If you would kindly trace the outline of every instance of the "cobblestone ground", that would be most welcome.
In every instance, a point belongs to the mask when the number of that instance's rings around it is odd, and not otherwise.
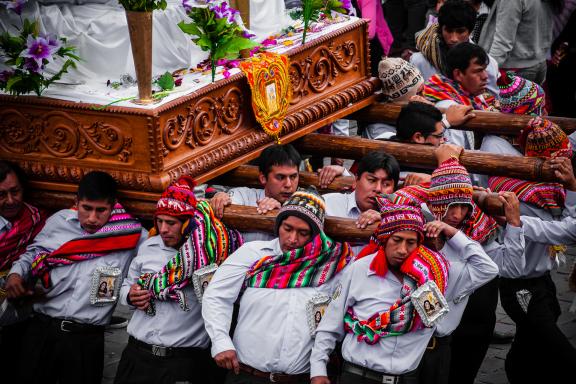
[[[562,311],[559,321],[560,328],[571,340],[572,344],[576,346],[576,315],[568,311],[574,297],[574,293],[569,291],[567,281],[570,267],[574,262],[575,257],[572,253],[568,258],[566,265],[553,272],[553,278],[556,284]],[[504,361],[510,345],[492,344],[489,350],[476,380],[476,384],[503,384],[508,382],[504,370]],[[106,332],[105,363],[103,384],[112,384],[118,363],[128,338],[125,327],[121,329],[111,329]],[[514,324],[499,306],[497,316],[497,329],[506,332],[514,330]],[[125,307],[117,306],[116,315],[129,318],[132,312]]]

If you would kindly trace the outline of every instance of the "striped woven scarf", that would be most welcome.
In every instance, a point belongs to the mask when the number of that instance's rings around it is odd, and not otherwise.
[[[135,248],[141,236],[141,224],[124,210],[120,204],[116,204],[107,223],[95,233],[82,236],[71,240],[65,243],[59,248],[51,252],[41,252],[36,255],[32,263],[32,276],[41,279],[42,283],[45,288],[49,288],[51,286],[49,273],[52,268],[70,265],[76,263],[104,256],[110,253],[129,250]]]
[[[487,215],[472,200],[472,212],[468,219],[460,225],[459,229],[471,239],[483,244],[490,240],[497,234],[498,224],[491,216]],[[428,204],[428,191],[430,187],[430,183],[422,183],[424,184],[405,187],[398,190],[392,195],[392,203],[399,204],[414,205],[419,206],[423,203]]]
[[[564,187],[558,183],[552,183],[532,182],[516,179],[504,177],[489,177],[488,187],[494,192],[509,191],[514,192],[517,196],[519,200],[537,207],[543,209],[550,211],[552,215],[559,216],[563,210],[566,193]]]
[[[391,307],[384,311],[376,313],[365,320],[359,319],[350,306],[344,318],[344,327],[346,332],[356,335],[359,342],[365,342],[371,345],[376,343],[382,338],[394,336],[399,336],[412,331],[416,331],[425,327],[409,297],[419,286],[432,279],[444,295],[447,286],[449,267],[448,261],[440,254],[421,245],[404,261],[399,270],[403,275],[403,283],[399,298]],[[372,262],[380,264],[387,259],[383,250],[380,246],[378,252]],[[384,274],[387,273],[387,265]]]
[[[462,105],[471,106],[476,110],[491,110],[495,109],[491,105],[494,101],[494,97],[485,94],[483,99],[482,97],[469,95],[462,89],[458,83],[448,78],[441,75],[435,74],[428,79],[425,84],[422,92],[422,96],[435,103],[444,100],[453,100]]]
[[[183,289],[191,284],[191,279],[194,271],[214,263],[220,264],[244,242],[238,231],[227,227],[215,216],[211,207],[207,201],[201,201],[196,206],[196,210],[184,242],[174,257],[157,273],[146,273],[140,276],[138,283],[143,289],[150,291],[153,298],[147,314],[154,316],[155,312],[154,300],[168,300],[177,301],[182,309],[186,311],[189,309]]]
[[[261,288],[272,288],[277,289],[307,287],[318,287],[328,281],[345,267],[352,258],[352,252],[349,244],[336,242],[329,238],[324,232],[320,232],[314,239],[301,248],[285,252],[279,255],[266,256],[254,263],[248,272],[245,283],[246,287]]]
[[[447,76],[448,72],[446,65],[446,57],[445,59],[446,52],[441,47],[442,42],[439,33],[439,27],[438,23],[433,23],[420,32],[416,34],[416,49],[421,52],[428,62],[442,74]]]
[[[0,234],[0,271],[9,269],[14,261],[24,252],[27,246],[44,226],[45,218],[37,208],[25,203],[24,204],[17,219],[13,221],[10,230]]]

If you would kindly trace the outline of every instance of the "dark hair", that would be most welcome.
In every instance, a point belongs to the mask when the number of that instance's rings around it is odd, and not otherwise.
[[[463,42],[453,47],[449,50],[446,58],[446,62],[448,71],[448,77],[453,79],[453,72],[456,68],[464,73],[473,61],[480,65],[488,65],[489,61],[489,57],[485,51],[481,46],[468,42]]]
[[[4,160],[0,160],[0,182],[4,181],[9,173],[14,173],[23,189],[26,190],[27,178],[25,174],[19,166],[15,163],[8,161]]]
[[[396,138],[401,141],[409,142],[414,134],[419,132],[426,138],[436,130],[436,123],[442,121],[442,114],[439,109],[432,105],[420,102],[410,102],[402,108],[396,122],[396,130],[397,128]]]
[[[449,0],[441,6],[438,12],[439,33],[441,34],[442,28],[444,26],[450,29],[462,28],[463,27],[467,29],[472,34],[476,22],[477,14],[476,12],[470,3],[460,0]]]
[[[113,177],[106,172],[98,171],[93,171],[86,174],[80,181],[78,188],[77,197],[79,201],[85,199],[95,201],[106,200],[111,203],[116,202],[117,188],[117,184]]]
[[[267,176],[273,166],[293,166],[297,168],[299,167],[301,160],[301,156],[291,144],[281,145],[276,144],[265,149],[261,154],[258,161],[259,170],[263,175]]]
[[[357,178],[360,178],[364,172],[368,172],[373,173],[380,169],[383,169],[394,183],[395,188],[398,184],[400,169],[399,164],[394,156],[381,151],[371,151],[361,158],[358,164],[358,169]]]

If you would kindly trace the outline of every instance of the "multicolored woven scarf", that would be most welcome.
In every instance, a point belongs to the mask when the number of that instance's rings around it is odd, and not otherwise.
[[[504,177],[489,177],[488,187],[494,192],[510,191],[515,193],[520,201],[527,203],[548,211],[555,216],[559,216],[562,212],[566,195],[563,185],[558,183],[551,183],[533,182]]]
[[[442,41],[440,36],[439,26],[437,22],[430,25],[420,32],[416,34],[416,49],[421,52],[424,57],[431,63],[433,67],[437,69],[441,74],[446,75],[449,73],[446,65],[446,50],[442,48]]]
[[[0,271],[10,268],[13,262],[19,258],[33,238],[37,235],[44,226],[45,218],[37,208],[28,204],[24,203],[19,215],[17,219],[12,222],[10,230],[0,234]]]
[[[357,340],[372,345],[378,342],[382,338],[394,336],[399,336],[412,331],[416,331],[424,327],[424,326],[409,296],[420,286],[430,280],[434,281],[440,290],[444,294],[447,286],[449,270],[449,262],[440,254],[421,245],[401,264],[400,271],[403,275],[403,283],[399,299],[387,310],[376,313],[365,320],[359,319],[350,306],[344,318],[344,327],[346,332],[352,333],[357,336]],[[380,247],[370,266],[371,270],[381,269],[381,262],[387,263],[384,248]],[[383,277],[389,271],[386,263],[384,271],[376,274]],[[378,267],[372,265],[378,263]]]
[[[471,106],[476,110],[493,110],[494,97],[487,94],[482,98],[478,96],[473,96],[464,91],[458,83],[448,78],[441,75],[435,74],[428,79],[425,84],[423,89],[422,96],[435,103],[444,100],[453,100],[462,105]]]
[[[279,255],[266,256],[254,263],[247,273],[245,286],[255,288],[271,288],[276,289],[310,287],[317,287],[322,285],[342,270],[352,259],[352,252],[349,244],[336,242],[329,238],[324,232],[321,232],[308,243],[304,247],[285,252]]]
[[[103,227],[93,234],[85,234],[84,236],[73,239],[65,243],[59,248],[51,252],[44,251],[37,254],[32,263],[32,276],[40,278],[44,287],[49,289],[50,285],[50,277],[49,273],[51,269],[101,257],[113,252],[125,251],[136,248],[141,235],[141,224],[124,210],[120,204],[116,204],[113,208],[111,215],[107,223]]]
[[[214,263],[220,264],[232,253],[243,244],[243,240],[239,232],[224,225],[215,215],[211,207],[207,201],[201,201],[196,206],[196,210],[183,244],[173,258],[157,273],[146,273],[140,276],[138,283],[142,288],[149,291],[153,298],[150,303],[148,314],[153,316],[155,312],[154,300],[168,300],[177,301],[184,312],[189,309],[183,289],[192,283],[191,279],[194,271]]]

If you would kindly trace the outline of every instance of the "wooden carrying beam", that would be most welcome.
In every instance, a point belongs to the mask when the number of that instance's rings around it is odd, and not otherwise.
[[[478,133],[489,134],[518,135],[521,130],[525,128],[528,122],[533,116],[500,113],[496,112],[478,111],[473,111],[477,116],[462,125],[453,128],[463,130],[470,130]],[[395,124],[403,104],[387,103],[375,103],[350,115],[349,119],[366,122],[381,122],[391,124]],[[569,134],[576,131],[576,119],[550,116],[544,117],[559,125],[565,132]]]
[[[210,184],[217,184],[229,186],[242,186],[256,188],[262,188],[258,178],[259,174],[259,170],[257,166],[242,165],[217,178],[210,181]],[[305,188],[309,186],[314,186],[322,193],[337,192],[353,188],[354,177],[350,176],[344,176],[336,177],[330,185],[326,188],[320,188],[318,184],[318,173],[302,171],[299,174],[299,186]]]
[[[275,226],[275,220],[278,210],[275,210],[266,214],[259,214],[255,207],[249,207],[237,205],[230,205],[225,208],[223,219],[224,223],[241,231],[259,231],[273,233]],[[364,229],[357,229],[354,219],[346,219],[327,216],[325,219],[324,229],[327,234],[334,239],[350,241],[353,240],[360,240],[367,241],[378,225],[374,224]]]
[[[433,146],[364,139],[356,137],[347,137],[318,134],[310,134],[296,141],[296,145],[301,152],[322,156],[333,156],[337,154],[340,158],[359,159],[371,151],[383,151],[395,157],[401,165],[430,169],[436,169],[437,163]],[[547,181],[557,181],[548,163],[540,158],[534,158],[495,154],[471,150],[466,150],[461,155],[460,162],[471,173],[484,174],[492,176],[504,176],[526,180]]]

